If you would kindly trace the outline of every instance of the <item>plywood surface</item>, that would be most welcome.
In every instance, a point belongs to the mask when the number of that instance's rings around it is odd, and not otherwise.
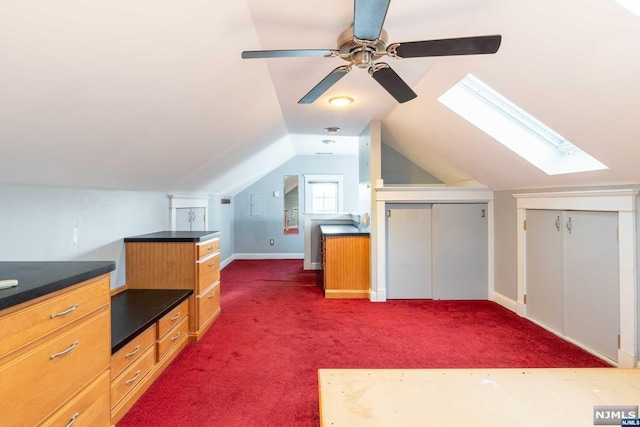
[[[365,426],[369,427],[388,426],[514,426],[536,427],[543,426],[593,426],[593,405],[640,405],[640,369],[593,368],[589,369],[382,369],[375,370],[319,369],[320,408],[321,426]]]

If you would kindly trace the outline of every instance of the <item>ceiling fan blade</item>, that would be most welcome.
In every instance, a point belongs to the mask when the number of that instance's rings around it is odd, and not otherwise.
[[[501,35],[491,35],[489,36],[483,36],[434,40],[399,43],[390,45],[388,49],[390,56],[402,58],[445,56],[481,54],[489,54],[496,53],[500,46],[501,42]]]
[[[343,77],[351,70],[351,67],[347,65],[336,68],[330,73],[311,90],[304,97],[297,102],[300,104],[308,104],[312,103],[332,86]]]
[[[390,2],[390,0],[354,0],[354,36],[359,39],[364,40],[375,40],[379,38]]]
[[[291,57],[332,57],[336,52],[335,50],[327,49],[291,49],[289,50],[270,50],[248,51],[243,51],[241,55],[243,59],[266,58]]]
[[[417,97],[417,94],[406,84],[402,78],[385,63],[375,63],[369,70],[369,72],[373,78],[395,98],[398,102],[403,103],[408,101]]]

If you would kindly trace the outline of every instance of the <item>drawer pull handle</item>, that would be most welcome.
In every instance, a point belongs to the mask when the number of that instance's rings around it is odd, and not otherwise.
[[[141,371],[139,369],[134,376],[130,379],[125,382],[125,385],[128,385],[134,382],[138,379],[139,376]]]
[[[60,356],[62,356],[70,352],[78,345],[79,341],[77,339],[75,342],[71,344],[68,348],[58,353],[54,354],[53,354],[50,356],[50,360],[52,360]]]
[[[79,306],[79,304],[76,304],[64,311],[50,315],[50,319],[53,319],[57,317],[66,315],[76,310]]]
[[[171,317],[171,321],[174,321],[180,318],[181,314],[179,311],[175,316]]]
[[[79,415],[79,414],[77,411],[72,417],[70,421],[66,426],[67,427],[72,427],[74,424],[76,420]]]
[[[181,332],[178,332],[175,336],[170,339],[173,342],[178,339],[179,335],[180,337]]]
[[[209,251],[213,251],[214,247],[212,246],[210,247],[208,247],[207,250]]]
[[[214,262],[207,264],[208,267],[212,267],[215,266],[215,262]]]
[[[215,296],[215,292],[212,292],[212,293],[208,295],[208,299],[210,299],[214,297]]]
[[[125,358],[128,358],[136,354],[140,349],[140,345],[138,345],[133,351],[125,355]]]

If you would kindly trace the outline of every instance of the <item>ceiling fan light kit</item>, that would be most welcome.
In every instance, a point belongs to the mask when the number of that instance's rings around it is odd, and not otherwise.
[[[290,57],[338,57],[348,62],[348,65],[338,66],[297,102],[301,104],[310,104],[316,100],[350,71],[354,67],[364,69],[390,94],[401,104],[418,96],[386,62],[374,62],[386,55],[394,59],[445,56],[484,54],[497,53],[501,43],[501,35],[495,35],[394,43],[387,45],[388,35],[383,28],[390,0],[354,0],[354,15],[353,26],[343,31],[338,38],[338,49],[302,49],[247,51],[242,52],[243,59]]]

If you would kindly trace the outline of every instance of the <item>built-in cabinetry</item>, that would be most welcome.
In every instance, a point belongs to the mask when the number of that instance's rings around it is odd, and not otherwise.
[[[619,326],[618,245],[617,236],[618,214],[611,212],[538,210],[528,210],[526,222],[526,295],[527,317],[539,322],[561,334],[590,348],[612,360],[617,361]]]
[[[192,341],[198,341],[221,313],[220,302],[220,241],[219,232],[161,232],[126,238],[126,281],[129,289],[188,289],[194,291],[189,300],[189,335]]]
[[[203,207],[198,207],[194,208],[179,208],[175,209],[176,217],[176,226],[175,230],[180,231],[203,231],[207,229],[206,218],[206,209]]]
[[[129,289],[116,295],[112,299],[113,314],[112,323],[111,390],[111,423],[115,424],[119,421],[167,366],[188,343],[189,307],[188,297],[193,293],[189,290],[153,290]]]
[[[320,225],[321,234],[323,278],[324,293],[327,298],[368,298],[370,289],[370,240],[369,233],[359,230],[356,226],[338,225],[330,226]]]
[[[619,367],[635,367],[638,359],[637,270],[637,234],[636,203],[637,189],[604,190],[513,194],[517,201],[518,294],[513,309],[550,330],[594,353],[617,363]],[[505,297],[499,297],[503,304],[509,304]]]
[[[442,203],[440,204],[386,204],[386,213],[388,248],[387,252],[388,290],[388,299],[488,299],[488,205],[483,203]]]
[[[3,426],[64,425],[109,426],[110,331],[110,277],[105,273],[114,269],[114,263],[0,263],[0,276],[14,278],[19,281],[18,287],[0,291],[0,396],[0,409]]]

